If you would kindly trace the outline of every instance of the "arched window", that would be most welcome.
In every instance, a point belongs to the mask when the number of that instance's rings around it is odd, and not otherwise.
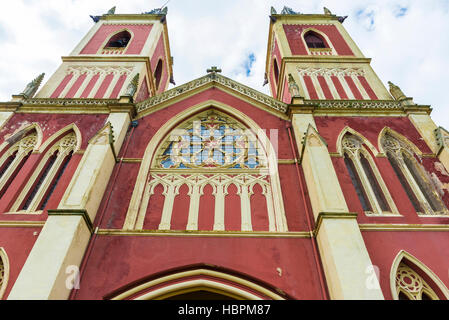
[[[131,34],[128,31],[124,30],[112,36],[109,40],[105,46],[105,49],[112,48],[116,49],[117,48],[125,48],[128,44],[131,38]]]
[[[308,31],[304,36],[304,39],[309,49],[310,48],[315,48],[319,49],[322,48],[328,48],[328,47],[322,37],[316,33],[312,31]]]
[[[162,75],[163,65],[163,63],[161,59],[159,59],[159,60],[156,67],[154,74],[155,82],[156,86],[156,90],[160,89],[159,88],[160,83]]]
[[[445,285],[437,275],[423,263],[413,256],[402,249],[396,257],[393,262],[390,273],[390,286],[392,298],[396,300],[445,300],[449,299],[449,291]]]
[[[416,272],[406,264],[403,262],[401,262],[397,270],[396,277],[396,288],[399,300],[439,300],[438,296],[428,283]]]
[[[344,161],[359,199],[362,205],[363,210],[368,214],[397,213],[397,210],[390,195],[370,154],[364,145],[363,141],[358,137],[347,132],[342,139],[342,148],[344,155]]]
[[[14,178],[15,178],[35,147],[37,142],[37,133],[35,129],[32,129],[24,134],[24,136],[18,141],[13,144],[0,158],[0,199],[4,195]]]
[[[72,130],[52,145],[43,157],[40,163],[27,184],[10,210],[14,212],[23,212],[25,213],[39,211],[44,209],[47,203],[56,187],[70,160],[77,143],[76,135]]]
[[[277,63],[277,59],[274,59],[273,62],[273,69],[276,86],[278,84],[279,78],[279,68]]]
[[[9,276],[9,263],[8,258],[4,249],[0,247],[0,298],[1,300],[3,296],[5,291],[6,291],[6,287],[8,282]]]
[[[270,148],[269,155],[275,155],[269,141],[260,139],[255,133],[239,121],[224,113],[214,109],[209,109],[192,116],[171,130],[159,145],[151,161],[151,169],[147,179],[137,217],[135,218],[128,213],[126,225],[131,224],[131,228],[153,230],[256,231],[277,231],[286,230],[285,216],[280,196],[277,172],[273,174],[268,159],[266,148]]]
[[[415,209],[418,214],[447,214],[447,209],[439,195],[434,185],[432,184],[427,172],[419,163],[416,155],[412,148],[404,142],[394,137],[387,132],[382,138],[381,142],[389,161]]]

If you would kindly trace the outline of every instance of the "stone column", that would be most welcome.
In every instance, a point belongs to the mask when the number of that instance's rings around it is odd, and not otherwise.
[[[371,275],[372,265],[354,213],[350,213],[341,189],[326,143],[317,132],[312,114],[292,114],[292,121],[296,143],[301,153],[301,162],[312,207],[316,227],[315,233],[331,299],[384,299],[377,278]]]

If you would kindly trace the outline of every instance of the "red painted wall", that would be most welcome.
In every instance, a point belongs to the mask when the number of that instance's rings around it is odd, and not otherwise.
[[[298,24],[294,25],[283,25],[284,31],[286,35],[291,51],[293,55],[308,55],[304,42],[301,36],[301,34],[304,29],[311,28],[322,32],[327,35],[332,44],[337,52],[338,55],[347,55],[352,56],[354,55],[352,51],[338,30],[334,25],[315,25],[303,24],[299,25]]]
[[[449,257],[449,247],[445,245],[449,240],[449,233],[436,231],[428,232],[423,231],[419,232],[401,231],[402,232],[392,231],[363,231],[362,235],[373,265],[379,266],[380,285],[386,299],[391,299],[390,279],[390,273],[391,267],[395,258],[400,251],[404,250],[418,259],[434,272],[447,287],[449,287],[449,261],[447,257]]]
[[[158,93],[165,91],[167,84],[169,73],[167,67],[167,60],[168,58],[166,54],[163,35],[162,33],[158,41],[154,52],[152,56],[150,61],[151,67],[151,69],[153,73],[153,77],[154,79],[154,74],[157,64],[159,60],[162,60],[162,67],[163,65],[160,83],[157,92]]]
[[[10,272],[7,287],[3,299],[6,300],[28,256],[42,228],[36,227],[21,228],[19,227],[12,228],[6,227],[0,227],[0,245],[5,251],[8,257],[10,269]],[[33,235],[36,231],[37,235]]]
[[[282,290],[297,299],[321,299],[319,287],[319,282],[313,258],[311,244],[309,239],[256,238],[243,238],[239,237],[225,238],[184,237],[108,236],[99,236],[95,242],[87,267],[82,274],[79,290],[75,299],[101,299],[107,294],[134,281],[168,269],[194,264],[208,264],[231,269],[256,278]],[[282,276],[278,273],[277,268],[282,268]]]
[[[100,48],[110,36],[120,30],[125,29],[129,30],[133,35],[124,53],[125,54],[140,54],[151,30],[153,25],[151,24],[103,24],[99,29],[92,37],[85,47],[81,50],[80,54],[96,54]]]

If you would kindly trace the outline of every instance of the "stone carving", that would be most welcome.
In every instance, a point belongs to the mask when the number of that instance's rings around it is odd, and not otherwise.
[[[266,105],[277,111],[284,113],[287,111],[287,104],[286,104],[246,86],[214,72],[215,77],[213,79],[209,74],[180,86],[164,92],[139,103],[136,106],[138,113],[151,107],[176,97],[186,92],[188,92],[208,83],[215,82],[229,88],[237,91],[242,94]]]
[[[323,7],[324,13],[324,14],[328,15],[332,15],[331,11],[327,8],[325,7]]]
[[[106,14],[111,15],[115,14],[115,12],[116,6],[112,7],[111,10],[110,8]]]
[[[51,105],[62,106],[68,106],[72,105],[77,106],[105,106],[116,103],[118,101],[115,99],[64,99],[42,98],[36,98],[32,99],[26,100],[26,105],[38,105],[47,106]]]
[[[137,90],[139,81],[139,74],[136,74],[132,80],[131,80],[126,89],[125,96],[133,97],[135,94]]]
[[[88,74],[88,75],[97,73],[102,75],[106,75],[112,73],[116,75],[120,75],[124,74],[128,75],[132,72],[134,68],[129,66],[116,66],[112,65],[106,66],[94,66],[75,65],[67,67],[66,74],[76,74],[74,75]]]
[[[168,7],[163,7],[165,8],[158,8],[151,10],[147,12],[141,13],[144,14],[150,14],[163,15],[167,15],[168,11]]]
[[[446,170],[444,166],[441,162],[435,162],[434,165],[435,169],[443,175],[448,176],[449,176],[449,174]]]
[[[330,68],[332,69],[324,68],[306,68],[304,69],[298,68],[298,73],[299,71],[300,76],[308,75],[309,76],[335,76],[339,77],[350,76],[365,76],[365,72],[363,69],[355,68]]]
[[[289,7],[285,6],[284,6],[283,10],[282,8],[281,14],[290,15],[295,15],[300,14],[300,12],[296,12]]]
[[[390,101],[380,101],[382,100],[374,101],[352,101],[348,100],[344,101],[343,100],[327,101],[318,101],[314,100],[309,102],[315,104],[320,108],[327,109],[401,109],[402,105],[398,102]]]
[[[422,277],[409,267],[406,265],[401,263],[397,270],[396,277],[396,285],[398,294],[401,291],[406,294],[409,299],[414,300],[422,300],[422,295],[423,291],[424,291],[435,299],[436,295],[431,288],[422,278]]]
[[[31,98],[34,96],[38,89],[44,77],[45,73],[43,73],[29,83],[28,84],[24,90],[20,95],[22,95],[26,97],[27,98]]]
[[[298,86],[293,77],[290,73],[288,76],[288,85],[289,91],[292,97],[300,96],[299,86]]]
[[[392,95],[393,96],[395,100],[400,100],[398,101],[405,99],[406,97],[405,95],[400,88],[392,83],[393,82],[388,81],[389,86],[389,90]]]

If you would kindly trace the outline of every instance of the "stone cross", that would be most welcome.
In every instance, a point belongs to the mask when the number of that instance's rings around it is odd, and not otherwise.
[[[220,73],[223,71],[215,66],[213,66],[209,69],[207,69],[207,73]]]

